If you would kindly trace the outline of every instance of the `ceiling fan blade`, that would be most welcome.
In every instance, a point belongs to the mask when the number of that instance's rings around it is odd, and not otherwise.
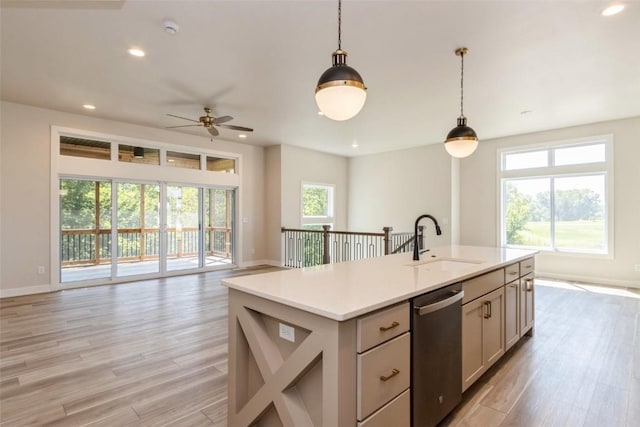
[[[228,125],[222,124],[218,126],[221,127],[239,131],[253,132],[253,129],[246,127],[232,125]]]
[[[186,125],[174,126],[164,127],[168,129],[173,128],[191,127],[193,127],[202,126],[200,125],[202,124],[199,124],[195,125]]]
[[[219,133],[217,129],[215,127],[211,126],[212,127],[207,128],[208,132],[214,137],[219,135]]]
[[[201,123],[197,120],[191,119],[192,118],[187,118],[171,114],[166,114],[169,116],[182,119],[185,120],[192,121],[190,122]]]
[[[233,119],[233,117],[231,116],[223,116],[221,117],[216,118],[213,120],[213,124],[221,124],[229,121]]]

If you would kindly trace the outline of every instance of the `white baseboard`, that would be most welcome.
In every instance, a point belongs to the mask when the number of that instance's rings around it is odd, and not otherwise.
[[[621,287],[634,288],[640,289],[640,282],[614,279],[605,277],[587,276],[565,274],[551,273],[536,270],[535,275],[536,278],[543,278],[552,279],[590,284],[598,284]]]
[[[47,285],[30,286],[5,289],[0,289],[0,298],[6,298],[27,295],[42,293],[52,292],[53,290],[51,286],[47,284]]]

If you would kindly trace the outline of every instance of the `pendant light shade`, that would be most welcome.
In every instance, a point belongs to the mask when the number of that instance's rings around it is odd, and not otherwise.
[[[464,47],[456,50],[455,54],[461,57],[461,99],[460,103],[461,113],[457,120],[457,126],[448,133],[445,143],[445,150],[452,156],[458,158],[466,157],[472,154],[476,149],[478,145],[478,138],[476,133],[471,127],[467,126],[467,119],[463,113],[463,91],[464,61],[464,56],[469,50]]]
[[[323,73],[318,81],[315,91],[315,97],[317,105],[321,112],[328,118],[339,121],[347,120],[358,114],[363,107],[366,100],[366,88],[360,74],[346,63],[347,53],[341,49],[341,0],[339,0],[338,9],[338,49],[332,55],[332,66]]]

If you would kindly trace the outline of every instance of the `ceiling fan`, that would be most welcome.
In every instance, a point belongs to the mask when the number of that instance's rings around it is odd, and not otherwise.
[[[216,127],[226,128],[239,131],[249,132],[253,132],[253,129],[246,127],[224,124],[225,123],[232,120],[233,116],[227,116],[215,117],[211,116],[211,108],[207,107],[203,107],[206,115],[202,116],[197,120],[170,114],[166,114],[169,116],[178,118],[196,123],[196,124],[191,125],[170,126],[166,128],[178,128],[196,126],[203,126],[213,136],[218,136],[219,132]]]

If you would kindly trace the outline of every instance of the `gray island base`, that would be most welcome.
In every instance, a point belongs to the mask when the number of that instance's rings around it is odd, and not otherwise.
[[[228,423],[230,427],[251,426],[411,426],[411,315],[410,302],[413,298],[455,283],[462,283],[462,329],[460,337],[451,337],[462,341],[461,391],[466,390],[523,335],[532,333],[534,320],[534,298],[533,276],[535,251],[465,246],[447,246],[432,249],[431,255],[415,262],[405,253],[358,261],[234,278],[222,281],[229,289],[229,356]]]

